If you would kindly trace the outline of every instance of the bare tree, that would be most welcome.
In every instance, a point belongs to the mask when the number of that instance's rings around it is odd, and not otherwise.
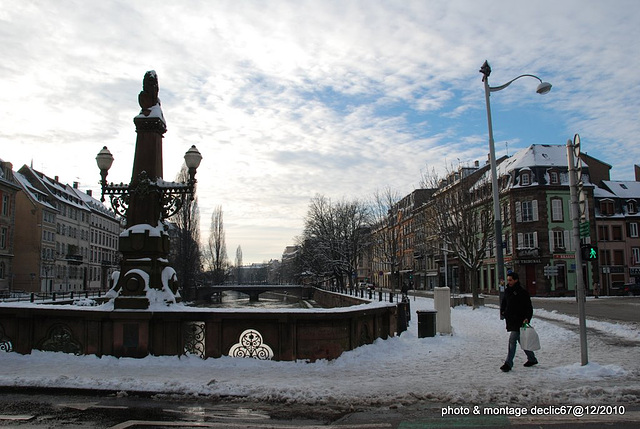
[[[364,204],[358,201],[341,201],[335,204],[329,199],[323,196],[318,195],[312,199],[306,216],[302,244],[304,263],[305,268],[313,271],[317,274],[333,276],[340,288],[344,288],[344,281],[347,277],[349,285],[353,286],[353,275],[357,266],[358,255],[368,244],[369,236],[367,228],[370,222],[370,215],[369,208]]]
[[[372,205],[373,216],[372,223],[372,243],[374,260],[379,266],[380,271],[384,271],[388,269],[392,276],[390,284],[392,291],[395,291],[396,285],[399,291],[401,289],[399,272],[401,268],[399,227],[397,223],[397,216],[394,210],[401,199],[400,194],[388,187],[381,191],[376,191]]]
[[[422,175],[422,187],[438,189],[428,204],[423,224],[434,235],[440,238],[439,245],[443,245],[455,256],[465,269],[466,278],[473,294],[474,308],[478,306],[478,281],[479,271],[493,237],[493,213],[490,206],[490,187],[486,174],[487,166],[479,168],[462,167],[456,170],[450,169],[445,177],[439,177],[433,169]]]
[[[199,241],[200,240],[199,223],[200,216],[197,197],[192,198],[186,198],[181,208],[170,220],[176,227],[176,233],[170,255],[171,263],[175,270],[184,294],[189,295],[195,292],[197,278],[201,275],[202,267],[201,255]],[[186,182],[189,178],[187,166],[183,165],[176,179],[179,182]]]
[[[240,245],[238,245],[236,252],[236,256],[235,260],[237,279],[238,284],[241,284],[242,280],[242,275],[243,255],[242,250]]]
[[[222,284],[225,279],[228,266],[228,259],[226,247],[226,238],[223,219],[223,211],[221,206],[217,206],[211,216],[210,232],[205,252],[206,256],[207,268],[210,274],[213,284]]]

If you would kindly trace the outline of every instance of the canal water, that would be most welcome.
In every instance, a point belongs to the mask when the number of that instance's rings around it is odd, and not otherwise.
[[[258,302],[250,302],[249,296],[240,292],[232,291],[225,291],[222,295],[222,302],[214,302],[198,303],[197,307],[216,308],[247,308],[270,309],[295,308],[314,308],[319,306],[312,300],[302,300],[295,296],[291,296],[287,294],[268,292],[260,294]]]

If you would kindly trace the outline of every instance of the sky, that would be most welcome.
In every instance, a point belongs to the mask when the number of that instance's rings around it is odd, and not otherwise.
[[[67,0],[49,2],[0,0],[0,44],[4,56],[0,66],[0,157],[18,169],[25,164],[67,183],[78,182],[81,189],[98,193],[100,179],[94,156],[106,145],[116,158],[107,178],[117,183],[130,181],[136,135],[133,120],[140,110],[137,100],[146,70],[157,71],[162,106],[168,129],[164,137],[164,178],[173,181],[190,146],[195,144],[204,157],[197,174],[202,240],[207,240],[214,207],[222,206],[228,254],[232,260],[241,245],[244,264],[281,258],[284,248],[301,235],[310,200],[318,195],[337,200],[370,200],[376,191],[389,188],[404,196],[420,186],[421,174],[488,160],[487,117],[480,66],[488,59],[493,71],[488,82],[495,87],[523,74],[533,74],[554,84],[550,94],[536,95],[537,80],[525,77],[490,97],[497,156],[510,155],[532,144],[564,144],[578,132],[585,152],[611,165],[613,180],[633,180],[633,164],[639,163],[640,105],[640,4],[635,0],[589,1],[396,1],[362,0],[228,1],[108,0],[91,3]]]
[[[506,358],[508,334],[495,306],[484,306],[475,310],[465,306],[451,308],[452,335],[418,338],[416,310],[434,310],[434,299],[412,297],[410,303],[413,316],[408,330],[400,335],[346,352],[333,361],[262,361],[224,356],[203,360],[196,356],[166,357],[149,356],[143,359],[85,356],[35,351],[28,355],[0,352],[0,386],[47,387],[115,390],[122,392],[144,392],[217,397],[236,397],[290,404],[352,404],[354,408],[396,406],[431,403],[463,407],[510,406],[518,409],[552,405],[591,405],[624,406],[630,418],[640,399],[640,362],[638,358],[640,335],[637,323],[617,323],[587,319],[588,364],[582,367],[578,318],[538,308],[535,297],[532,325],[539,334],[541,347],[536,353],[539,365],[529,368],[522,367],[527,358],[522,350],[517,349],[512,372],[502,373],[499,368]],[[32,306],[37,304],[0,303],[1,306]],[[510,422],[524,425],[523,417]],[[179,304],[171,307],[175,311],[182,311]],[[253,311],[235,308],[228,311]],[[380,306],[375,302],[363,306]],[[303,312],[326,311],[304,309]],[[601,416],[609,422],[612,416]]]

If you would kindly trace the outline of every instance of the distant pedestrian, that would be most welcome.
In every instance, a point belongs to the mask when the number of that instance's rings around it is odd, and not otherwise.
[[[598,282],[594,282],[593,285],[593,293],[595,298],[599,298],[599,284]]]
[[[510,333],[508,347],[508,354],[504,364],[499,368],[504,372],[509,372],[512,368],[517,346],[520,340],[520,328],[531,320],[533,313],[533,309],[529,293],[520,285],[518,273],[510,272],[507,276],[507,287],[501,305],[501,316],[506,320],[506,329]],[[528,367],[536,365],[538,362],[534,352],[525,350],[527,361],[523,366]]]

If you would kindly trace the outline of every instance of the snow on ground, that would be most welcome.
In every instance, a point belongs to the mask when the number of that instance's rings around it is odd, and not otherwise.
[[[508,334],[495,308],[485,307],[475,310],[468,307],[452,308],[453,335],[417,338],[416,310],[433,309],[433,300],[428,298],[411,298],[412,318],[409,329],[401,335],[353,350],[332,361],[304,362],[282,362],[224,357],[204,360],[194,356],[172,357],[147,357],[143,359],[85,356],[35,351],[30,355],[0,353],[0,386],[24,386],[103,389],[122,391],[143,391],[191,395],[236,396],[252,399],[316,404],[347,403],[358,405],[410,403],[420,400],[451,404],[535,405],[566,404],[628,405],[640,403],[640,334],[632,325],[587,321],[588,328],[597,328],[597,334],[588,335],[589,364],[582,367],[577,318],[541,310],[535,312],[541,317],[531,322],[540,335],[542,349],[537,354],[540,365],[524,369],[525,355],[518,349],[513,372],[503,374],[499,369],[506,355]]]

